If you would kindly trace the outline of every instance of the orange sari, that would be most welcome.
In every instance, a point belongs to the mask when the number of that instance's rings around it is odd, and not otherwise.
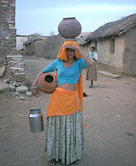
[[[75,113],[76,111],[81,109],[80,107],[78,93],[77,91],[68,90],[57,87],[53,93],[51,97],[50,102],[48,108],[47,115],[47,119],[49,116],[62,115],[69,115]]]

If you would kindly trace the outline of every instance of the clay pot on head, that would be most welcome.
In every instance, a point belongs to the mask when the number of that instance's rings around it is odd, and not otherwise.
[[[57,86],[57,78],[54,74],[50,73],[45,73],[41,75],[38,80],[38,86],[39,90],[40,90],[45,93],[48,93],[49,94],[53,92]]]
[[[78,36],[81,32],[82,27],[81,26],[80,22],[76,19],[74,18],[76,17],[71,17],[67,18],[63,18],[63,19],[58,26],[58,31],[61,36],[67,39],[73,39]]]

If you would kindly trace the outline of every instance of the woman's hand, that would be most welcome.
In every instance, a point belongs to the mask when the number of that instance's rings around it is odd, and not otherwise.
[[[85,60],[88,66],[91,66],[93,63],[91,59],[90,59],[88,55],[87,59],[83,51],[78,47],[74,45],[68,44],[70,45],[65,45],[64,48],[67,49],[68,48],[78,51],[82,58],[84,59],[85,57]]]
[[[73,50],[78,50],[80,48],[76,46],[71,44],[68,44],[64,46],[65,49],[69,48]]]
[[[33,94],[36,98],[38,95],[38,88],[36,88],[32,90],[32,96]]]
[[[38,86],[33,83],[31,87],[32,93],[32,95],[36,96],[37,98],[38,94]]]

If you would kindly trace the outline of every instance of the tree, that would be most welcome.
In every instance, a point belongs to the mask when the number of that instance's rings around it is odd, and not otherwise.
[[[34,33],[29,35],[31,36],[29,37],[37,38],[43,36],[39,33]]]
[[[49,36],[51,36],[55,35],[55,32],[53,31],[52,30],[49,34]]]

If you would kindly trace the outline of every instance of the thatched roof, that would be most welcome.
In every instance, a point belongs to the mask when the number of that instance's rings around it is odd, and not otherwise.
[[[85,40],[80,43],[81,45],[85,45],[89,43],[91,42],[89,41],[95,41],[105,39],[103,38],[115,37],[119,36],[127,32],[131,29],[136,28],[136,14],[131,14],[133,15],[130,15],[119,20],[112,22],[107,23],[100,27],[85,38],[83,39]]]
[[[83,32],[78,36],[76,37],[76,41],[78,44],[82,43],[85,39],[85,38],[91,34],[91,32]]]

